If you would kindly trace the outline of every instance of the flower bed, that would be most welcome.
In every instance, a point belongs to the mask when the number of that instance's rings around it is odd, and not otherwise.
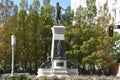
[[[45,77],[41,78],[35,78],[32,80],[120,80],[120,79],[116,78],[118,77],[111,76],[107,77],[108,76],[77,76],[77,77],[63,78],[49,78]]]
[[[34,76],[30,76],[26,77],[27,76],[19,75],[21,76],[9,77],[10,76],[5,77],[5,79],[3,80],[120,80],[120,78],[118,79],[117,77],[113,76],[108,76],[110,77],[104,76],[87,76],[83,75],[74,77],[67,78],[61,77],[63,78],[51,77],[52,78],[44,77],[39,77],[39,78]]]

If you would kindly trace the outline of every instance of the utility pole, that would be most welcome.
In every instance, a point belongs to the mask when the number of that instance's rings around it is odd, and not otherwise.
[[[11,36],[11,40],[12,52],[12,65],[11,76],[14,76],[14,50],[15,52],[14,48],[15,50],[16,40],[16,36],[14,35]]]

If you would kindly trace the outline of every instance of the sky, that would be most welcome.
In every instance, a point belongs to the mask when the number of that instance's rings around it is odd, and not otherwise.
[[[51,0],[50,4],[54,6],[55,6],[57,1],[58,2],[60,3],[60,7],[61,5],[64,9],[65,8],[70,5],[70,1],[72,0]],[[19,4],[21,0],[11,0],[14,1],[15,4],[19,5]],[[33,1],[34,0],[28,0],[28,2],[30,5]],[[43,5],[42,0],[40,0],[40,5]]]

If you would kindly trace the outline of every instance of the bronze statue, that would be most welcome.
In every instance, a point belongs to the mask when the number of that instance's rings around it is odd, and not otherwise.
[[[43,68],[50,68],[52,63],[51,64],[51,59],[49,53],[47,53],[47,60],[43,63],[42,63],[40,67]]]
[[[59,2],[56,3],[55,11],[55,15],[56,25],[61,25],[61,9],[64,10],[59,4]]]
[[[61,57],[61,53],[62,47],[60,39],[59,42],[57,44],[57,53],[58,57]]]

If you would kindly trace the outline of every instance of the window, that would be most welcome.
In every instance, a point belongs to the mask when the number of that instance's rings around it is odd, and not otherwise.
[[[120,25],[117,25],[117,29],[120,29]]]

